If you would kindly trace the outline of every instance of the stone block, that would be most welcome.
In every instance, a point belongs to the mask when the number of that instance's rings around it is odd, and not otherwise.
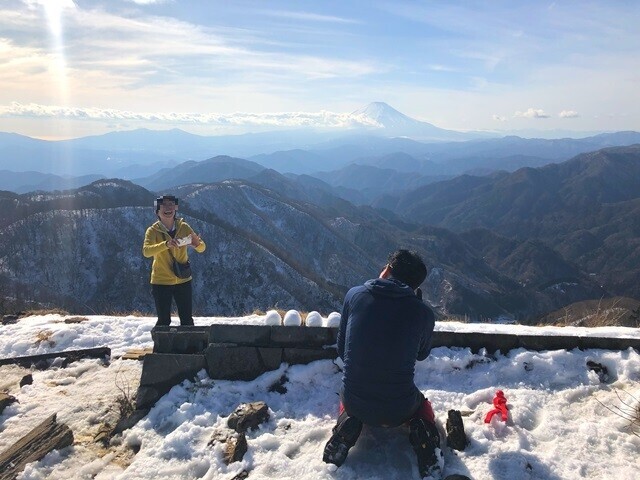
[[[151,335],[154,342],[154,353],[165,353],[184,354],[203,353],[209,342],[209,327],[205,326],[181,326],[177,327],[165,326],[154,327],[151,331]]]
[[[198,355],[178,354],[161,354],[153,353],[145,356],[143,362],[143,368],[141,376],[140,385],[154,385],[169,381],[178,380],[173,384],[176,384],[187,378],[191,378],[201,370],[206,368],[206,360],[203,354]]]
[[[631,347],[640,352],[640,338],[621,338],[581,337],[574,337],[577,341],[577,347],[581,349],[596,349],[619,350],[625,350]]]
[[[451,347],[470,348],[471,351],[476,353],[485,348],[488,352],[493,353],[499,350],[504,353],[519,347],[520,342],[518,336],[509,334],[481,334],[473,332],[456,332],[436,331],[433,336],[432,343],[433,348],[442,346]]]
[[[566,336],[565,337],[557,336],[524,335],[523,335],[519,335],[518,338],[520,347],[525,349],[534,351],[555,350],[571,350],[578,347],[578,338]]]
[[[275,370],[279,368],[282,362],[283,350],[281,347],[259,347],[257,348],[259,356],[266,371]]]
[[[219,344],[230,343],[240,345],[263,346],[270,346],[270,337],[271,331],[269,326],[265,325],[242,325],[220,324],[210,325],[209,336],[209,343]]]
[[[240,346],[232,344],[210,344],[207,348],[205,352],[208,373],[211,378],[216,379],[239,380],[251,380],[265,372],[268,371],[263,362],[256,347],[246,346]]]
[[[175,385],[180,383],[184,380],[194,378],[199,371],[206,368],[206,360],[204,354],[163,354],[153,353],[145,356],[143,362],[143,366],[139,388],[136,397],[136,409],[150,408],[159,398],[165,394]]]
[[[292,347],[283,349],[283,362],[289,363],[290,365],[297,364],[306,364],[318,360],[333,359],[337,358],[337,350],[334,348],[327,348],[325,349],[321,348],[309,349]]]
[[[153,386],[145,386],[139,385],[136,395],[136,409],[150,409],[163,395],[169,391],[171,387],[169,387],[164,393],[164,387],[160,389]]]
[[[336,343],[337,330],[326,327],[287,326],[271,326],[271,345],[275,346],[308,348],[311,347],[321,347],[327,345],[331,345]]]

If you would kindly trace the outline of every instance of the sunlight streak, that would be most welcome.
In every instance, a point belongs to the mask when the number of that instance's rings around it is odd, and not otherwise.
[[[52,73],[56,81],[58,89],[58,102],[63,105],[69,106],[69,92],[64,44],[62,15],[65,8],[75,7],[75,4],[69,0],[49,0],[42,3],[46,16],[48,25],[52,39],[51,51],[53,55],[53,59],[51,67]]]

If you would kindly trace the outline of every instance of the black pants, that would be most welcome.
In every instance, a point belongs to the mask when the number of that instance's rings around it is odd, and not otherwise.
[[[171,322],[171,313],[172,299],[174,299],[176,304],[181,325],[194,325],[192,314],[192,280],[184,283],[175,285],[160,285],[152,284],[152,293],[154,298],[158,318],[156,326],[168,326]]]

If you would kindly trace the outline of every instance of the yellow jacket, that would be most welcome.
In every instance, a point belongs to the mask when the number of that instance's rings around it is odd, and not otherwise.
[[[188,258],[187,246],[175,247],[170,250],[166,243],[171,237],[167,230],[161,222],[157,221],[146,230],[143,248],[143,255],[147,258],[153,257],[153,259],[150,283],[160,285],[174,285],[184,283],[191,280],[191,277],[187,278],[180,278],[175,275],[173,269],[173,261],[174,257],[178,262],[183,263],[187,262]],[[182,238],[194,233],[193,229],[184,221],[180,218],[176,218],[176,232],[175,239]],[[194,248],[198,253],[202,253],[206,247],[205,243],[201,240],[199,246]]]

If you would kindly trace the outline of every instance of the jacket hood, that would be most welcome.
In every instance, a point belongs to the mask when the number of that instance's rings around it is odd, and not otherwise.
[[[397,298],[398,297],[415,296],[415,292],[407,285],[395,279],[391,278],[387,279],[377,278],[366,281],[364,285],[372,294],[377,295]]]

